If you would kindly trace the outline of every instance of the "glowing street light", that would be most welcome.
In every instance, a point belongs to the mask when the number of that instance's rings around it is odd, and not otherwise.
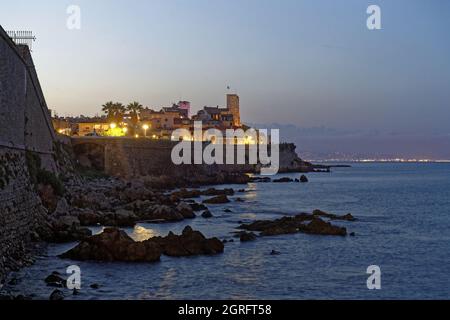
[[[144,136],[147,137],[147,130],[149,129],[149,125],[145,124],[144,124],[142,128],[144,129]]]
[[[128,132],[128,128],[125,127],[122,129],[124,134],[126,134]]]
[[[110,126],[111,129],[114,129],[118,126],[114,123],[111,123]]]

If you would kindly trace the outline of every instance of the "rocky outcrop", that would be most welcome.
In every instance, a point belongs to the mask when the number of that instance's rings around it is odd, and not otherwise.
[[[294,180],[290,178],[286,177],[282,178],[273,180],[274,183],[287,183],[294,182]]]
[[[131,262],[154,262],[160,260],[161,252],[161,248],[153,242],[136,242],[132,239],[123,231],[112,228],[107,228],[101,234],[93,236],[83,241],[74,248],[63,254],[59,257],[75,260],[84,261],[88,260],[112,262],[114,261]]]
[[[181,235],[176,235],[171,232],[167,237],[157,237],[141,242],[136,242],[132,239],[123,231],[113,228],[107,228],[100,234],[89,238],[83,241],[74,248],[63,254],[59,257],[75,260],[85,261],[88,260],[113,262],[111,261],[134,262],[152,262],[159,261],[161,254],[177,257],[199,255],[210,255],[222,253],[224,249],[223,243],[217,238],[208,239],[198,231],[194,231],[191,227],[186,227],[183,231]]]
[[[203,212],[201,216],[206,219],[213,218],[213,214],[208,210],[207,210]]]
[[[287,234],[303,233],[319,235],[347,236],[347,228],[333,225],[329,222],[323,220],[316,214],[301,214],[293,217],[284,217],[273,221],[267,220],[262,220],[247,224],[243,224],[238,228],[249,231],[260,232],[260,236],[273,236]],[[334,220],[341,220],[354,221],[354,219],[349,220],[349,215],[343,216],[329,215],[328,218],[332,216]]]
[[[147,240],[150,242],[156,243],[161,247],[163,254],[176,257],[198,255],[212,255],[222,253],[224,249],[223,243],[218,238],[207,239],[202,233],[195,231],[190,227],[188,225],[179,236],[171,233],[166,237],[158,237]]]
[[[240,242],[246,242],[255,241],[256,239],[256,235],[252,232],[243,232],[239,233]]]
[[[353,215],[349,213],[345,215],[341,216],[340,216],[333,214],[327,213],[323,211],[317,209],[313,211],[313,216],[318,217],[323,217],[327,218],[331,220],[338,220],[351,221],[355,221],[357,220]]]
[[[226,195],[221,195],[203,201],[204,204],[222,204],[229,203],[230,201]]]

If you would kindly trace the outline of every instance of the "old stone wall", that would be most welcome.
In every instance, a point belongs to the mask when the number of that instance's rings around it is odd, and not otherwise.
[[[37,239],[35,232],[39,229],[39,225],[44,221],[45,211],[42,206],[41,201],[35,192],[29,178],[29,174],[27,169],[25,152],[23,151],[5,148],[0,148],[0,280],[10,270],[14,270],[22,266],[23,259],[25,255],[26,244],[32,239]]]
[[[99,138],[89,137],[87,138],[73,138],[72,142],[76,151],[80,164],[96,168],[112,175],[123,177],[156,176],[185,176],[188,174],[200,174],[211,175],[219,172],[238,173],[252,173],[257,171],[257,166],[253,165],[234,165],[220,164],[208,165],[204,164],[194,165],[174,165],[171,158],[172,149],[177,143],[168,141],[125,138]],[[295,152],[296,147],[292,144],[282,144],[279,149],[280,153],[280,172],[297,171],[308,171],[308,164],[302,161]],[[246,151],[246,159],[248,163],[248,145]],[[195,152],[191,151],[192,157]],[[235,158],[237,153],[235,149]],[[194,163],[193,158],[191,163]]]
[[[36,237],[35,231],[40,228],[40,224],[45,223],[45,210],[30,178],[30,174],[27,164],[27,154],[31,153],[39,157],[42,167],[50,171],[57,172],[57,168],[54,149],[55,145],[55,136],[45,101],[28,47],[24,46],[16,46],[0,26],[0,283],[7,271],[21,266],[26,243],[31,239]]]

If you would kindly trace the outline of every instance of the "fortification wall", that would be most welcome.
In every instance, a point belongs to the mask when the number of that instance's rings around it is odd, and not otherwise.
[[[257,172],[257,166],[248,164],[248,145],[246,148],[246,164],[240,165],[216,164],[210,165],[202,164],[194,165],[194,152],[191,148],[191,165],[175,165],[172,160],[171,156],[172,150],[177,143],[168,141],[140,139],[126,138],[76,138],[72,139],[80,163],[88,167],[94,167],[114,176],[124,177],[157,176],[163,175],[176,177],[191,174],[196,174],[213,175],[220,172],[233,173],[250,173]],[[299,158],[295,151],[296,147],[292,144],[282,144],[279,149],[280,153],[280,172],[295,171],[308,171],[308,165]],[[237,157],[237,151],[235,148],[235,160]],[[224,152],[224,163],[226,163],[226,156]],[[203,144],[204,149],[208,144]]]
[[[28,47],[24,46],[16,46],[0,26],[0,282],[8,270],[17,268],[21,266],[21,257],[24,257],[25,244],[31,239],[36,237],[36,231],[44,221],[45,211],[31,181],[27,161],[27,154],[32,153],[39,156],[43,168],[55,172],[57,168],[54,156],[54,134],[45,101]]]

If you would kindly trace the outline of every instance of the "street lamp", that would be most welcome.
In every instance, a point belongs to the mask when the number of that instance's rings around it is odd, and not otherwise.
[[[144,136],[147,137],[147,130],[149,129],[149,125],[145,124],[144,124],[142,128],[144,129]]]
[[[111,129],[114,129],[118,126],[114,123],[111,123],[110,126]]]

